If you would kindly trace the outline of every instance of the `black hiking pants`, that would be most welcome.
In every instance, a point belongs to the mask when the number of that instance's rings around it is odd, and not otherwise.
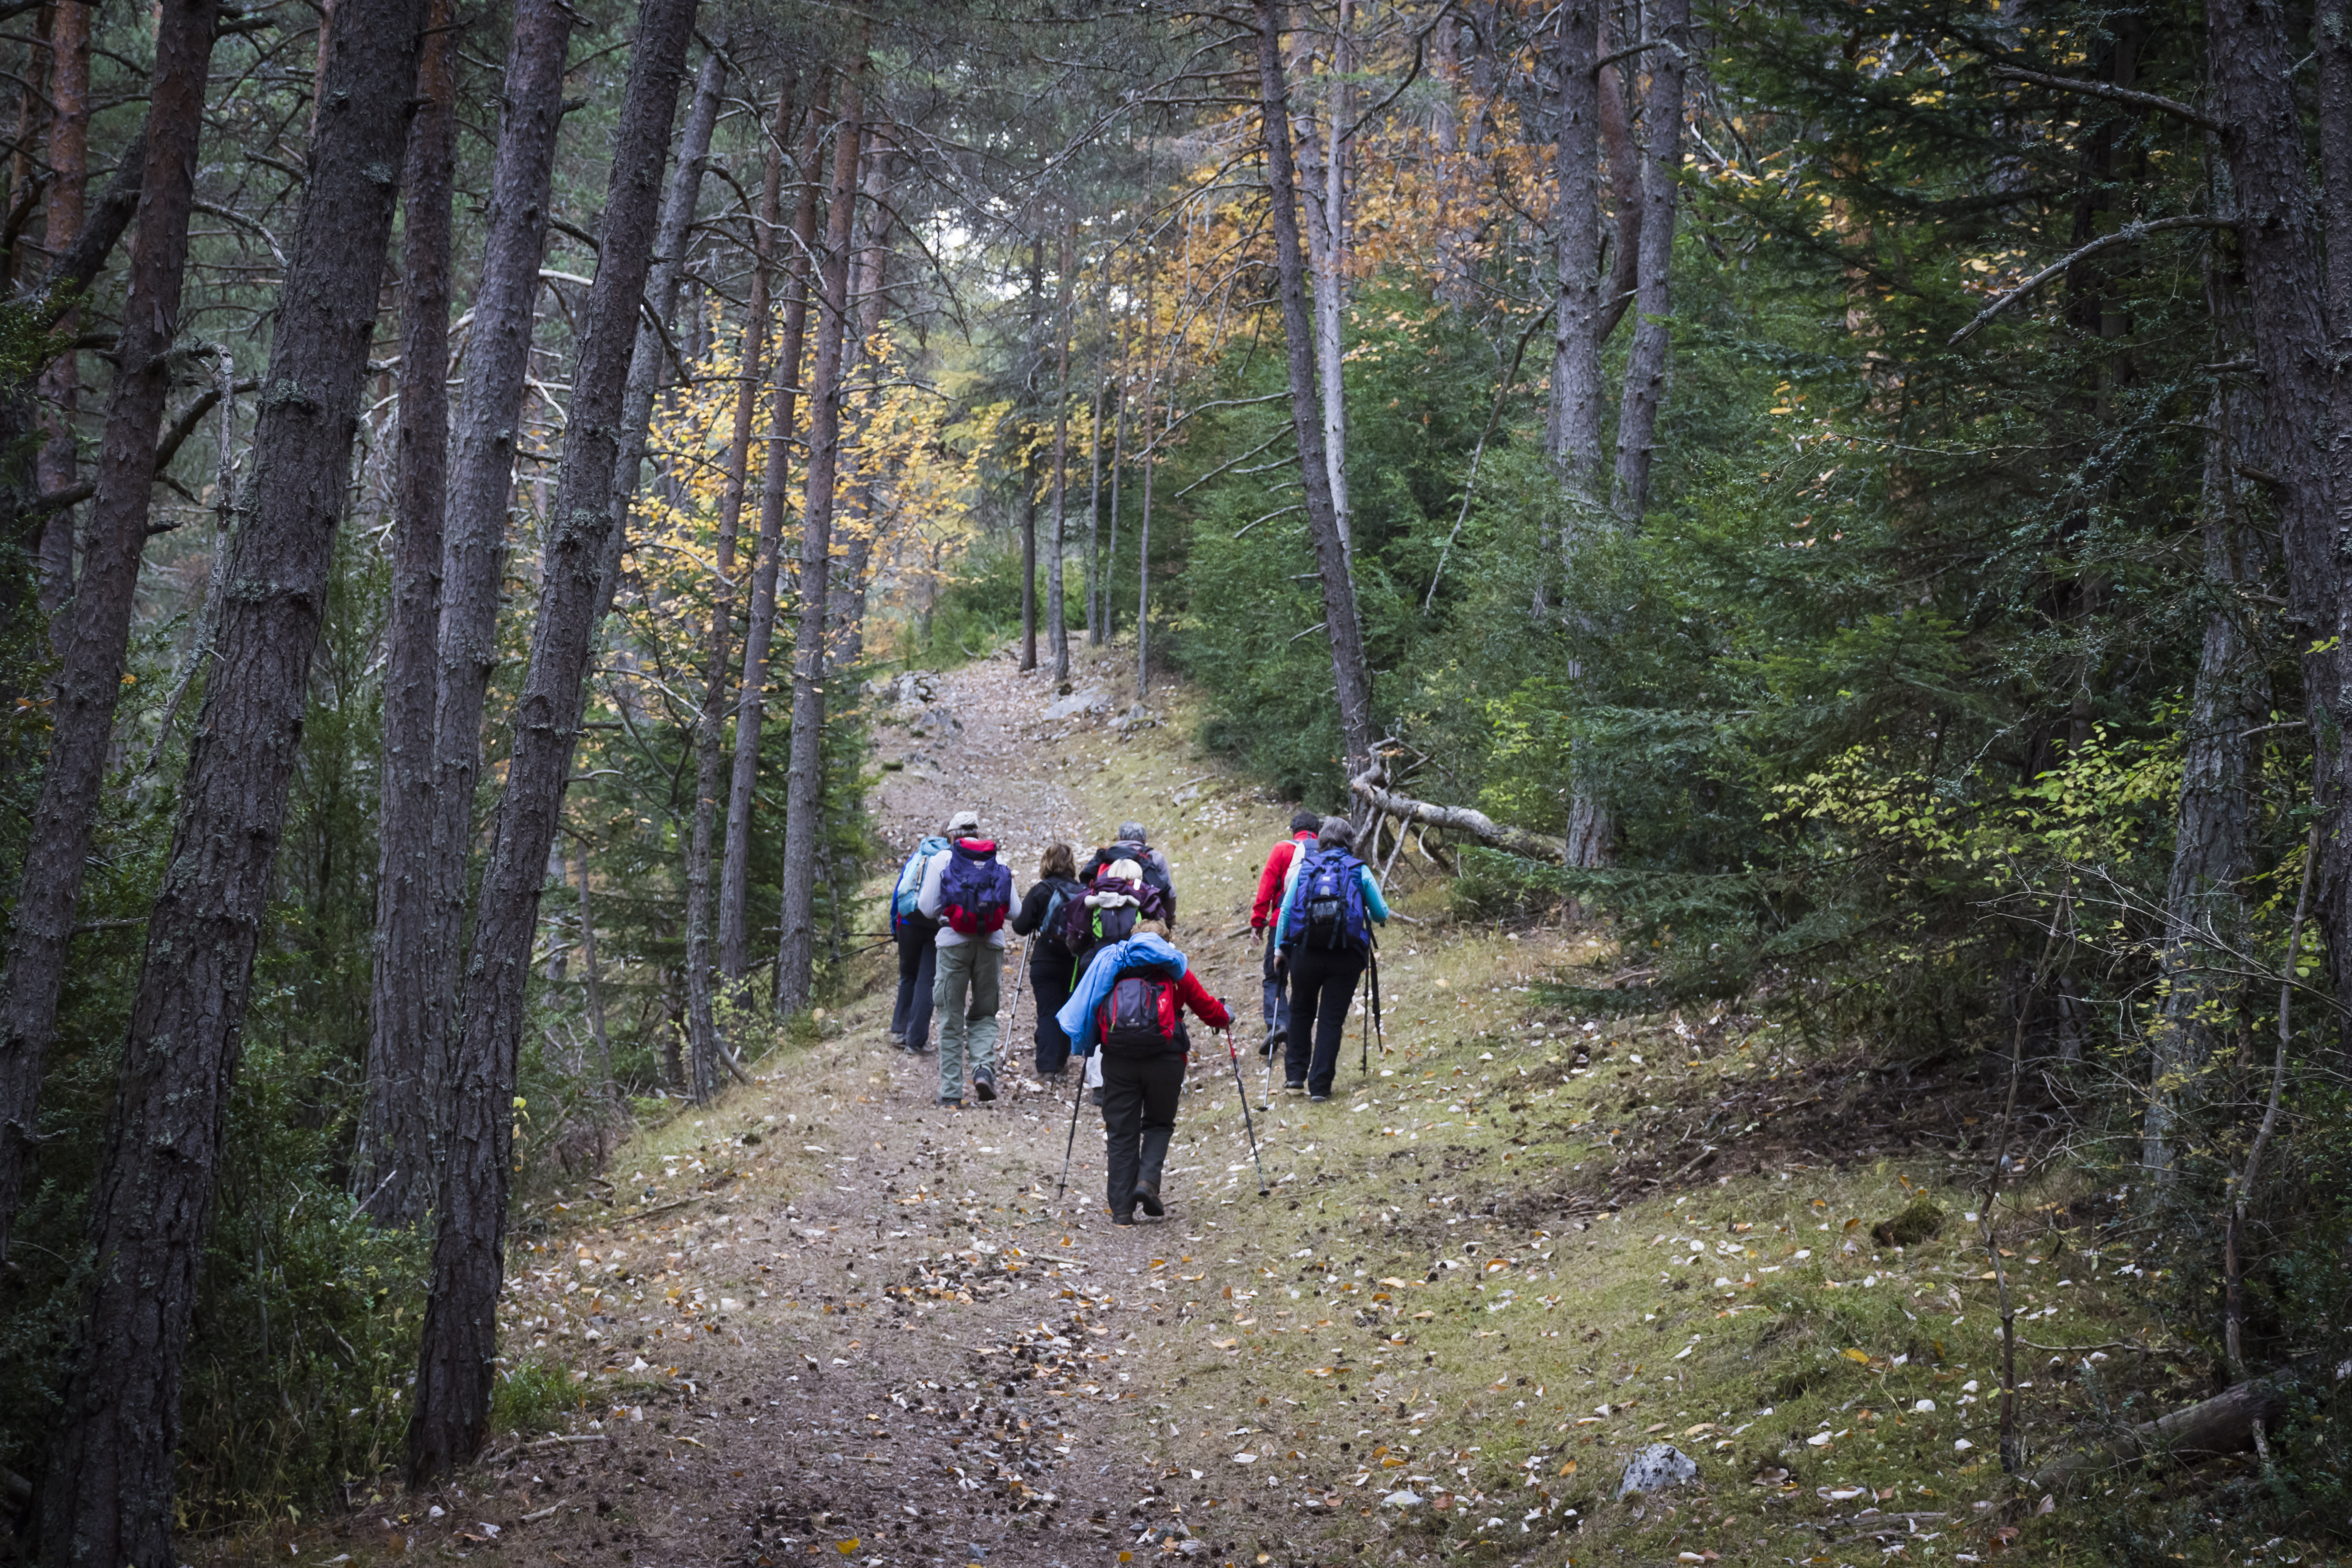
[[[1055,1016],[1068,999],[1074,971],[1074,961],[1041,949],[1027,971],[1035,1003],[1035,1020],[1033,1034],[1035,1070],[1042,1075],[1058,1075],[1066,1069],[1070,1055],[1070,1043]]]
[[[1289,951],[1290,1026],[1285,1050],[1285,1073],[1287,1085],[1304,1081],[1310,1095],[1328,1095],[1332,1088],[1354,990],[1368,963],[1365,952],[1351,948],[1334,951],[1301,946]],[[1307,1037],[1312,1034],[1311,1057]]]
[[[894,933],[898,963],[898,981],[890,1033],[902,1037],[907,1050],[920,1051],[928,1049],[933,1009],[937,923],[919,915],[908,918]]]
[[[1108,1173],[1107,1201],[1115,1216],[1132,1213],[1138,1185],[1160,1186],[1165,1157],[1171,1140],[1187,1061],[1182,1054],[1142,1056],[1107,1049],[1103,1054],[1104,1114]]]

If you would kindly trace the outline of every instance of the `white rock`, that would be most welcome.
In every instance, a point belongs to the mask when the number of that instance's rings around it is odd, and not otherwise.
[[[1698,1479],[1697,1462],[1670,1444],[1653,1444],[1637,1450],[1627,1463],[1616,1497],[1621,1499],[1634,1491],[1648,1492],[1677,1486]]]
[[[1417,1505],[1423,1501],[1420,1495],[1407,1488],[1389,1494],[1382,1498],[1383,1506],[1408,1507]]]
[[[1097,688],[1076,691],[1055,702],[1045,710],[1042,717],[1045,721],[1057,723],[1087,716],[1108,713],[1112,705],[1109,695]]]

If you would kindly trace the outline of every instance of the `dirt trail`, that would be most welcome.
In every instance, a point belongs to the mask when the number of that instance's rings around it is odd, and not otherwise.
[[[1055,1202],[1071,1102],[1031,1078],[1029,988],[999,1046],[1004,1098],[957,1110],[937,1106],[937,1054],[913,1057],[885,1043],[896,971],[887,948],[872,956],[864,994],[821,1022],[826,1037],[710,1109],[625,1145],[583,1217],[575,1200],[546,1240],[509,1262],[509,1354],[572,1361],[587,1384],[583,1416],[551,1437],[503,1448],[465,1485],[426,1498],[387,1498],[333,1537],[356,1563],[434,1548],[526,1562],[760,1564],[844,1557],[863,1563],[1098,1564],[1182,1519],[1139,1439],[1155,1420],[1154,1331],[1168,1323],[1168,1275],[1206,1235],[1192,1173],[1248,1158],[1243,1147],[1208,1149],[1180,1127],[1167,1220],[1114,1228],[1104,1205],[1098,1112],[1084,1108],[1067,1202]],[[1105,714],[1040,725],[1052,689],[997,658],[941,678],[931,705],[885,709],[899,721],[877,725],[877,814],[896,852],[963,805],[979,810],[1024,888],[1047,841],[1095,844],[1113,825],[1090,821],[1067,779],[1097,766],[1113,741]],[[1278,830],[1280,806],[1265,802],[1267,826],[1233,824],[1234,867],[1176,868],[1196,964],[1245,1022],[1255,1016],[1255,970],[1245,942],[1225,939],[1245,847]],[[1214,1564],[1257,1557],[1207,1525],[1148,1549]],[[1231,1088],[1222,1047],[1196,1068],[1185,1102]]]

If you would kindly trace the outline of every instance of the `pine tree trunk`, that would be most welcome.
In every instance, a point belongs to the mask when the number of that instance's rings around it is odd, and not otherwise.
[[[52,260],[63,254],[79,235],[84,221],[88,174],[88,137],[90,111],[91,7],[81,0],[57,0],[49,40],[52,120],[48,156],[52,177],[47,196],[45,250]],[[43,420],[44,438],[37,464],[39,491],[53,494],[76,483],[78,467],[75,420],[79,393],[79,353],[68,347],[50,363],[41,379],[42,398],[50,406]],[[40,606],[53,614],[73,588],[74,510],[67,506],[50,513],[43,531],[38,564]],[[59,335],[70,341],[79,326],[79,311],[71,311],[56,323]]]
[[[1349,179],[1353,146],[1346,130],[1353,113],[1353,97],[1344,79],[1352,69],[1352,0],[1338,0],[1330,68],[1331,80],[1319,190],[1309,192],[1307,237],[1314,283],[1312,295],[1318,384],[1320,395],[1325,461],[1337,531],[1353,578],[1352,516],[1346,469],[1348,432],[1344,374],[1344,323],[1349,288],[1346,261]]]
[[[2318,147],[2325,232],[2338,241],[2326,247],[2325,271],[2329,342],[2325,467],[2329,537],[2336,541],[2337,571],[2343,572],[2340,542],[2352,535],[2352,6],[2340,0],[2322,0],[2312,30],[2318,58]],[[2352,690],[2352,664],[2344,638],[2352,629],[2352,594],[2340,580],[2335,587],[2333,717],[2316,725],[2317,734],[2338,736],[2336,754],[2326,769],[2336,829],[2322,836],[2326,847],[2319,908],[2337,997],[2352,993],[2352,735],[2345,734],[2342,722]],[[2339,1068],[2352,1058],[2352,1020],[2339,1025]],[[2270,348],[2256,342],[2267,384]],[[2299,575],[2301,564],[2289,546],[2290,578]],[[2307,671],[2322,656],[2305,656]],[[2313,553],[2326,546],[2314,540]]]
[[[2262,425],[2272,439],[2273,503],[2279,527],[2292,638],[2302,648],[2305,700],[2316,735],[2336,734],[2341,660],[2327,645],[2339,634],[2340,577],[2328,464],[2315,437],[2335,426],[2319,225],[2308,182],[2306,142],[2294,85],[2296,25],[2279,0],[2211,0],[2207,11],[2209,59],[2237,214],[2252,355],[2261,367]],[[2318,790],[2326,821],[2315,903],[2336,994],[2352,996],[2352,831],[2347,831],[2342,760],[2322,755]]]
[[[731,1058],[719,1037],[713,982],[711,873],[734,613],[737,548],[748,466],[764,368],[770,288],[771,248],[768,240],[781,196],[781,160],[778,143],[772,139],[765,162],[761,209],[754,232],[754,260],[739,367],[740,380],[719,505],[712,612],[706,649],[708,681],[696,734],[697,784],[687,867],[687,957],[689,1030],[695,1050],[697,1096],[706,1099],[717,1084],[717,1067]],[[778,136],[790,106],[781,98],[776,110]],[[755,562],[763,542],[754,544]],[[746,665],[747,683],[755,673]]]
[[[1572,551],[1597,504],[1601,461],[1602,387],[1600,359],[1599,199],[1598,179],[1600,87],[1595,79],[1599,33],[1599,0],[1568,0],[1559,14],[1553,52],[1559,89],[1556,152],[1555,262],[1558,296],[1547,450],[1567,494],[1571,514],[1561,544]]]
[[[1072,276],[1075,266],[1075,223],[1066,226],[1059,257],[1061,297],[1057,311],[1056,404],[1053,498],[1046,613],[1054,680],[1058,688],[1070,679],[1070,652],[1065,605],[1066,499],[1067,487],[1069,340],[1071,331]]]
[[[540,607],[467,963],[463,1027],[447,1087],[452,1107],[408,1450],[409,1473],[419,1481],[438,1478],[478,1453],[488,1429],[510,1164],[514,1086],[530,952],[549,851],[557,830],[600,599],[599,566],[607,559],[628,367],[653,255],[662,171],[695,13],[695,0],[648,0],[641,10],[627,86],[614,130],[595,277],[580,315],[582,335],[541,566]]]
[[[1156,297],[1151,277],[1147,276],[1144,303],[1143,353],[1145,370],[1142,395],[1142,410],[1139,431],[1142,494],[1138,530],[1139,561],[1135,709],[1142,710],[1149,693],[1150,550],[1155,467],[1152,431],[1156,370],[1154,349]]]
[[[96,207],[89,210],[76,239],[63,256],[53,258],[42,287],[45,300],[35,310],[35,319],[45,326],[63,317],[59,303],[86,289],[103,267],[135,214],[144,166],[144,124],[132,137]],[[37,426],[34,378],[0,384],[0,552],[38,559],[47,512],[35,510],[40,496],[36,463],[26,459]],[[27,606],[26,589],[34,584],[26,574],[0,573],[0,625],[14,625],[17,616],[40,613],[37,594]],[[21,763],[19,747],[0,748],[0,779],[13,773]],[[12,684],[0,679],[0,709],[13,709],[21,694]]]
[[[1037,495],[1034,461],[1024,459],[1020,472],[1023,483],[1022,546],[1022,628],[1019,669],[1025,674],[1037,667],[1037,612],[1035,581],[1037,560]],[[1021,402],[1025,413],[1034,384],[1032,365],[1037,353],[1042,280],[1042,240],[1032,239],[1029,282],[1028,341],[1022,368],[1023,394]]]
[[[705,55],[681,133],[677,163],[656,225],[644,310],[629,360],[612,493],[614,525],[604,536],[604,553],[597,564],[599,586],[593,622],[600,627],[617,592],[628,517],[641,474],[654,403],[661,389],[669,351],[655,323],[673,325],[691,226],[719,107],[725,71],[724,50],[714,47]]]
[[[327,102],[278,301],[278,321],[254,439],[255,465],[216,620],[216,653],[180,794],[180,816],[150,923],[106,1143],[85,1213],[91,1261],[74,1363],[62,1389],[39,1512],[42,1562],[170,1568],[181,1373],[256,952],[269,910],[271,871],[302,738],[311,660],[325,616],[335,530],[343,500],[417,74],[425,0],[346,0],[331,53]],[[181,229],[215,12],[203,0],[194,16],[165,9],[152,141],[164,154],[148,169],[149,190],[174,205]],[[174,290],[157,292],[156,325],[167,325]],[[145,318],[130,308],[126,331]]]
[[[2152,1180],[2172,1172],[2178,1156],[2176,1131],[2185,1112],[2201,1096],[2194,1080],[2210,1059],[2243,985],[2234,975],[2245,932],[2242,882],[2252,870],[2254,730],[2262,725],[2271,702],[2262,659],[2244,626],[2242,585],[2260,577],[2247,556],[2257,546],[2244,525],[2241,463],[2243,393],[2224,388],[2211,399],[2201,511],[2208,609],[2187,722],[2174,853],[2165,900],[2165,934],[2159,959],[2165,983],[2150,1035],[2150,1097],[2143,1126],[2143,1163]]]
[[[1085,585],[1087,641],[1090,647],[1100,647],[1104,641],[1101,539],[1100,530],[1103,473],[1101,429],[1105,402],[1108,388],[1108,366],[1098,366],[1089,426],[1089,495],[1087,536],[1087,559]]]
[[[824,837],[822,744],[825,709],[826,624],[830,595],[833,509],[840,453],[843,369],[863,110],[861,63],[845,83],[837,128],[818,292],[820,310],[815,361],[810,382],[811,412],[799,574],[800,611],[795,640],[776,998],[779,1012],[792,1016],[809,1006],[814,959],[814,910],[818,844]]]
[[[878,522],[875,503],[874,470],[858,460],[873,406],[869,400],[856,432],[843,439],[837,491],[847,498],[849,521],[835,531],[846,534],[840,561],[829,574],[827,676],[862,662],[866,584]],[[867,126],[864,156],[866,166],[860,208],[861,239],[850,289],[854,306],[851,329],[861,365],[880,374],[880,361],[862,352],[879,333],[886,310],[891,212],[892,151],[881,142],[885,128],[877,123]],[[832,910],[837,951],[841,910],[836,904]],[[833,861],[826,859],[828,879]]]
[[[1260,109],[1282,316],[1287,348],[1290,396],[1310,534],[1315,542],[1332,655],[1344,752],[1342,777],[1355,777],[1369,768],[1374,737],[1371,683],[1349,567],[1328,484],[1312,356],[1313,341],[1297,218],[1297,190],[1288,138],[1287,89],[1278,45],[1284,8],[1279,0],[1255,0],[1259,32]]]
[[[1107,643],[1115,634],[1115,601],[1110,588],[1116,567],[1129,400],[1125,382],[1124,324],[1119,359],[1119,378],[1114,389],[1114,441],[1110,472],[1110,508],[1103,556],[1103,598],[1102,619],[1103,637]]]
[[[97,805],[105,773],[144,547],[159,428],[170,386],[208,65],[217,23],[217,0],[178,0],[161,14],[138,220],[117,357],[121,367],[110,396],[82,575],[57,642],[59,667],[50,690],[51,739],[26,846],[10,930],[4,1014],[0,1014],[0,1258],[4,1256],[34,1145],[39,1097]]]
[[[791,439],[794,434],[809,291],[808,255],[814,239],[818,186],[813,176],[821,148],[826,98],[821,87],[808,110],[794,167],[799,190],[788,257],[783,324],[773,375],[772,407],[763,479],[757,563],[753,574],[719,889],[719,965],[730,985],[741,988],[748,972],[748,895],[751,830],[764,717],[768,658],[776,615],[782,522],[787,500]],[[770,163],[763,226],[772,232],[780,169]],[[780,100],[773,146],[781,148],[785,127],[783,104]]]
[[[364,1211],[381,1224],[416,1224],[431,1203],[444,1003],[430,983],[432,854],[436,776],[434,760],[448,462],[447,349],[456,142],[456,41],[449,29],[450,0],[428,0],[428,20],[404,186],[401,359],[392,574],[383,690],[377,895],[365,1110],[352,1179]]]
[[[1648,52],[1649,82],[1643,107],[1645,142],[1642,163],[1643,219],[1640,239],[1635,327],[1621,395],[1613,505],[1622,521],[1637,524],[1646,510],[1658,419],[1671,369],[1670,271],[1677,216],[1685,77],[1693,41],[1688,0],[1652,0],[1652,26],[1661,46]]]
[[[1594,100],[1601,143],[1606,154],[1615,233],[1611,248],[1611,277],[1600,302],[1595,342],[1606,343],[1633,303],[1638,288],[1644,208],[1643,163],[1630,128],[1627,90],[1641,58],[1637,56],[1610,68],[1598,78]],[[1616,38],[1610,25],[1613,14],[1603,11],[1599,47],[1603,56],[1636,41]]]

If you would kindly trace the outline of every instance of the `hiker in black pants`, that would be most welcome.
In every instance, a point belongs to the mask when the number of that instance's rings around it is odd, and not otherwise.
[[[1181,1014],[1188,1009],[1215,1029],[1230,1028],[1231,1015],[1223,1003],[1204,989],[1181,953],[1157,934],[1146,932],[1102,947],[1083,973],[1063,1012],[1062,1021],[1079,1054],[1099,1053],[1103,1068],[1108,1204],[1115,1225],[1132,1226],[1135,1207],[1156,1218],[1166,1212],[1160,1184],[1176,1119],[1190,1046]]]
[[[1314,1102],[1329,1100],[1350,1001],[1370,958],[1373,923],[1385,923],[1390,912],[1370,869],[1352,855],[1355,829],[1347,817],[1334,816],[1324,821],[1316,846],[1295,858],[1277,924],[1276,940],[1286,956],[1290,990],[1290,1023],[1285,1053],[1286,1090],[1306,1092]]]
[[[1068,997],[1075,959],[1064,940],[1064,909],[1085,890],[1075,878],[1076,863],[1072,846],[1055,842],[1045,850],[1039,868],[1039,880],[1029,889],[1019,910],[1009,922],[1014,933],[1031,938],[1028,974],[1034,999],[1035,1024],[1034,1033],[1035,1070],[1043,1077],[1058,1077],[1066,1070],[1071,1046],[1055,1016]]]
[[[919,911],[919,896],[930,859],[949,852],[954,837],[978,829],[978,814],[963,810],[940,833],[921,839],[903,864],[895,886],[890,909],[892,936],[897,948],[898,981],[887,1043],[918,1054],[929,1050],[935,981],[936,937],[940,922]]]

